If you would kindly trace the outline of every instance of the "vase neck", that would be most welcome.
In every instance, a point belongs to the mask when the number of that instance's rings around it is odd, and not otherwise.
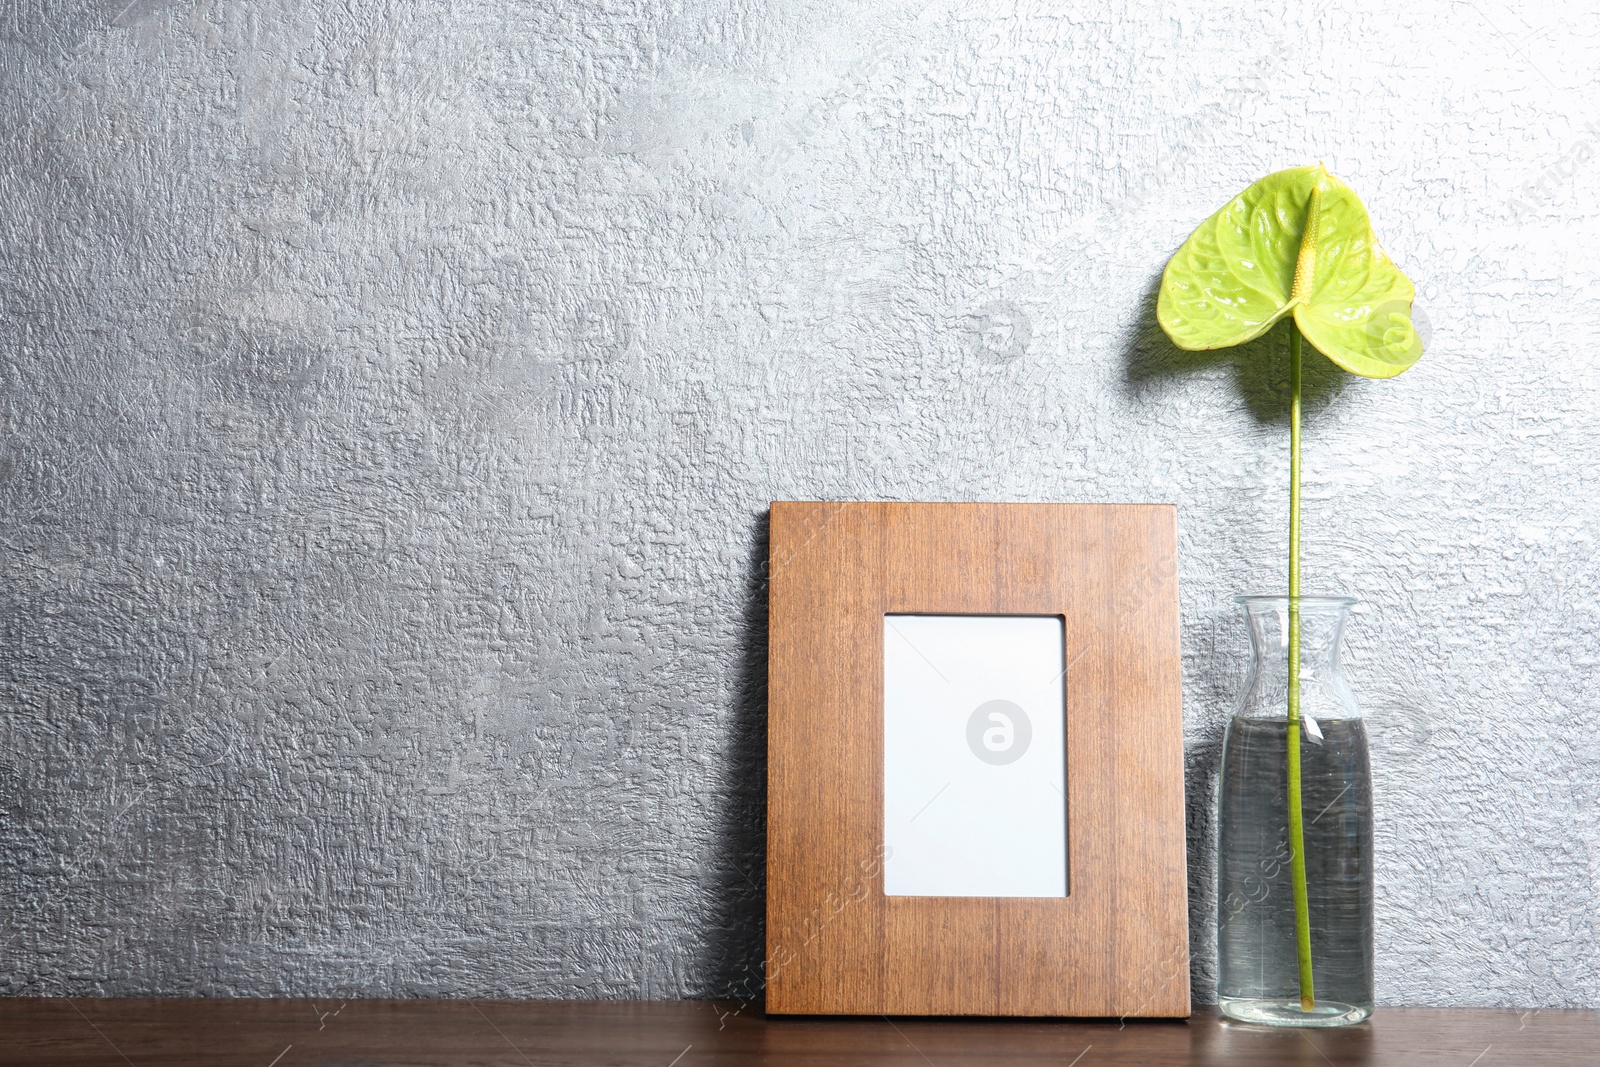
[[[1251,642],[1251,661],[1248,677],[1236,713],[1258,717],[1283,717],[1286,713],[1291,615],[1298,614],[1299,646],[1299,676],[1303,702],[1315,716],[1342,718],[1359,716],[1358,705],[1342,673],[1341,649],[1345,625],[1355,600],[1347,597],[1301,597],[1293,602],[1286,596],[1244,596],[1236,598],[1245,615]]]

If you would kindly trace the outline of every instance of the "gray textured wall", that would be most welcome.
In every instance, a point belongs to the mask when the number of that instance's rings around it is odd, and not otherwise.
[[[959,2],[373,3],[10,0],[0,14],[1,349],[0,989],[14,993],[698,995],[729,991],[759,951],[762,866],[763,511],[770,498],[1161,500],[1180,504],[1197,994],[1210,992],[1209,790],[1242,637],[1226,597],[1279,582],[1287,478],[1280,338],[1219,359],[1180,358],[1152,328],[1152,290],[1166,257],[1197,222],[1260,173],[1322,158],[1366,198],[1387,246],[1416,281],[1433,342],[1421,366],[1387,384],[1317,375],[1307,440],[1309,585],[1363,596],[1349,659],[1378,738],[1380,996],[1389,1003],[1600,1004],[1600,766],[1597,293],[1600,15],[1591,1],[1520,12],[1493,2],[1334,0],[1316,5]]]

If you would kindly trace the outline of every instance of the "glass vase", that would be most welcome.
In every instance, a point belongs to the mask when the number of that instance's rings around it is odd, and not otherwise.
[[[1290,598],[1283,596],[1240,596],[1251,640],[1251,664],[1226,732],[1219,786],[1218,837],[1218,1003],[1223,1016],[1244,1022],[1285,1026],[1343,1026],[1363,1022],[1373,1010],[1373,840],[1370,768],[1366,732],[1358,705],[1340,667],[1340,646],[1353,597],[1299,597],[1298,760],[1306,902],[1310,939],[1311,989],[1302,989],[1291,844],[1289,696]]]

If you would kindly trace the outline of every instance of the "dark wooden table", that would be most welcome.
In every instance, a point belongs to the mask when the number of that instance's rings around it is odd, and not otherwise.
[[[1094,1067],[1200,1064],[1259,1065],[1441,1065],[1475,1067],[1515,1064],[1600,1065],[1600,1012],[1388,1009],[1363,1026],[1335,1032],[1274,1031],[1225,1023],[1208,1013],[1184,1022],[982,1020],[770,1018],[713,1002],[623,1002],[376,1000],[0,999],[0,1065],[143,1064],[260,1067],[451,1065],[658,1067],[747,1064],[847,1067],[858,1064],[951,1067],[970,1065]]]

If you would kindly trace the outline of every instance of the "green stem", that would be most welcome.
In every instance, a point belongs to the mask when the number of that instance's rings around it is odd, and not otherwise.
[[[1287,779],[1289,835],[1301,1008],[1309,1013],[1315,1004],[1304,846],[1300,749],[1300,532],[1302,340],[1298,327],[1290,320],[1291,432],[1289,563],[1287,742]]]

